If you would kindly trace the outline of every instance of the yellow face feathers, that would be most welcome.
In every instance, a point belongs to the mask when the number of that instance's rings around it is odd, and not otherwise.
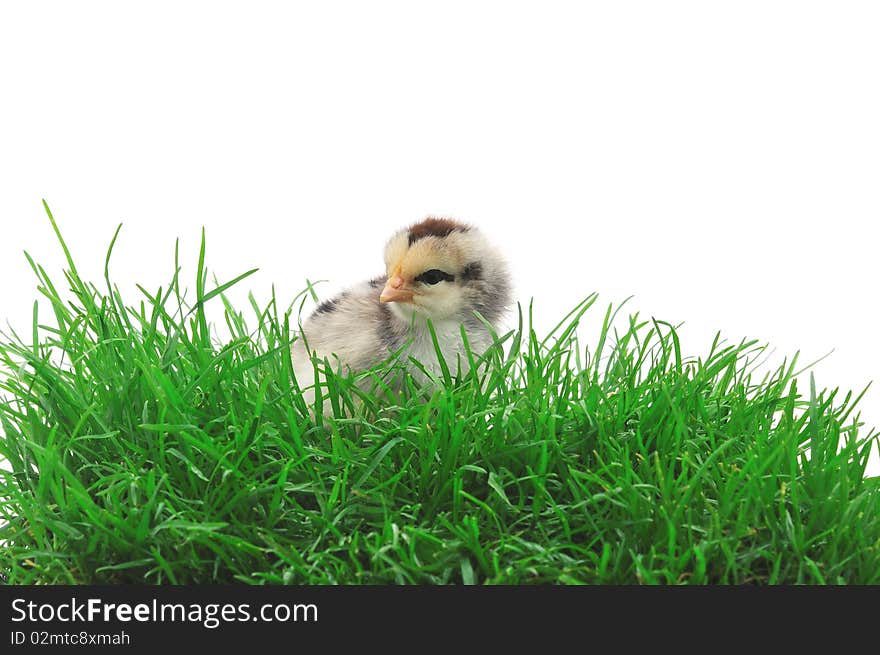
[[[426,238],[415,243],[407,249],[402,255],[392,259],[387,271],[389,276],[398,275],[409,283],[422,274],[430,270],[437,269],[453,275],[465,265],[460,252],[449,244],[434,238]]]
[[[438,320],[454,317],[469,317],[475,309],[484,315],[488,313],[501,314],[509,299],[509,279],[504,261],[476,228],[448,219],[429,218],[397,233],[388,242],[385,250],[386,284],[379,297],[380,302],[390,303],[390,310],[402,318],[408,318],[417,313]]]

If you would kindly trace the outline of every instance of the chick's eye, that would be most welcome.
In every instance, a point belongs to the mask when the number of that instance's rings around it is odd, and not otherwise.
[[[416,277],[415,280],[429,285],[435,285],[442,281],[454,281],[454,276],[438,269],[431,269]]]

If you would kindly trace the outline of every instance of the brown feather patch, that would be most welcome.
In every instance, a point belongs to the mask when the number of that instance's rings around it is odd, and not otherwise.
[[[408,241],[410,246],[414,243],[423,238],[430,236],[442,238],[455,231],[468,232],[468,226],[453,220],[444,218],[428,218],[411,226],[408,232]]]

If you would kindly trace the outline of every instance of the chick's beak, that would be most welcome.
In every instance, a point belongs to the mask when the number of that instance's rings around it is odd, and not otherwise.
[[[379,300],[384,303],[391,302],[412,302],[413,294],[412,290],[404,288],[404,279],[398,275],[393,275],[387,282],[380,295]]]

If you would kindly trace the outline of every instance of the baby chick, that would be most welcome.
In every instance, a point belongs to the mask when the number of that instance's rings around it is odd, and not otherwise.
[[[403,347],[402,361],[407,362],[410,356],[436,374],[441,370],[427,323],[429,318],[434,328],[440,350],[451,371],[468,369],[461,329],[463,325],[471,352],[476,355],[486,350],[492,342],[491,334],[473,312],[478,312],[494,329],[510,303],[511,283],[506,263],[478,229],[471,226],[444,218],[428,218],[394,234],[385,246],[384,257],[386,274],[346,290],[318,306],[302,326],[300,337],[293,345],[294,372],[309,404],[313,403],[315,372],[311,354],[346,372],[362,371],[386,359]],[[409,367],[415,376],[420,377],[416,367]]]

